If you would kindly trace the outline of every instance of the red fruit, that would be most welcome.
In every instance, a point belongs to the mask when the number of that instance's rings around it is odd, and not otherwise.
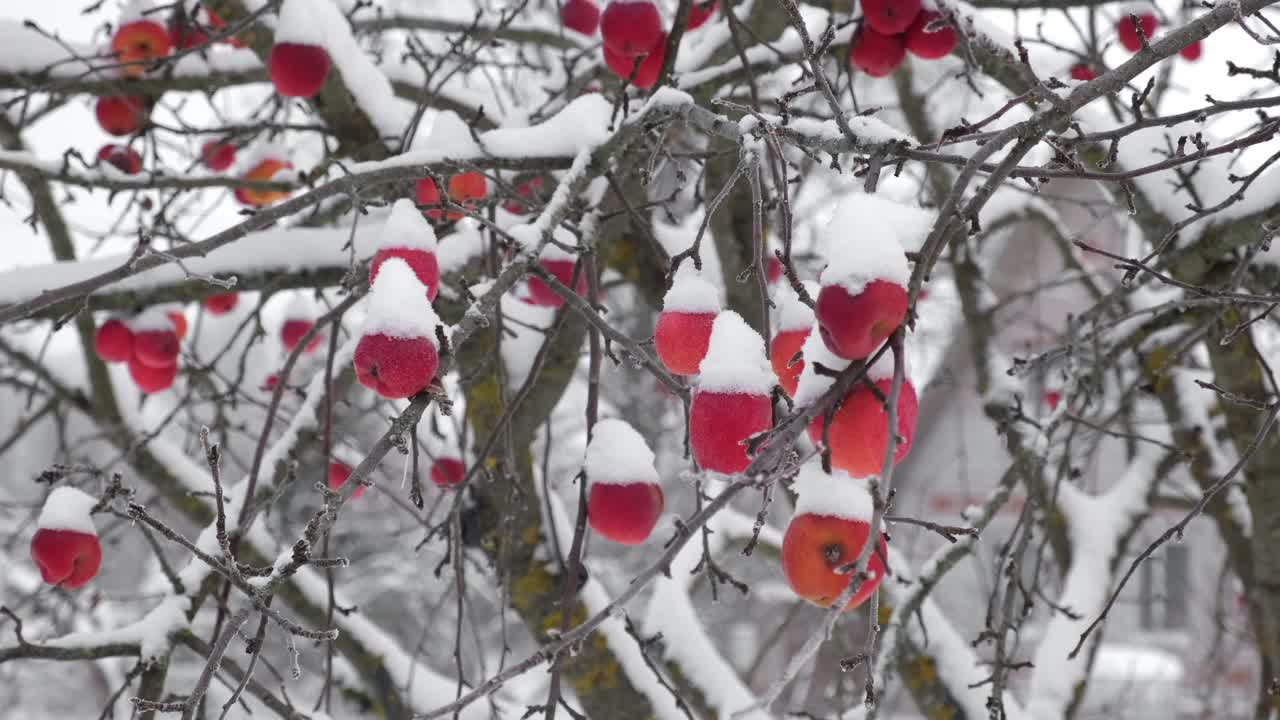
[[[784,275],[784,267],[782,262],[777,256],[771,255],[766,261],[766,280],[769,285],[779,280]]]
[[[263,383],[260,389],[269,392],[273,392],[279,383],[279,377],[277,373],[270,373],[264,378]]]
[[[128,368],[130,375],[138,389],[145,394],[155,393],[171,387],[176,377],[177,368],[176,363],[165,367],[156,367],[144,364],[136,355],[128,361]]]
[[[474,171],[452,176],[448,182],[448,191],[451,202],[462,206],[468,210],[473,209],[479,200],[487,195],[487,181],[483,174]],[[441,205],[440,193],[430,177],[418,180],[415,185],[415,195],[420,206],[437,207]],[[465,213],[454,210],[431,209],[426,211],[426,216],[438,222],[443,215],[448,221],[456,221],[464,217]]]
[[[208,19],[208,24],[215,32],[223,30],[226,26],[226,22],[205,7],[205,11]],[[243,43],[235,36],[225,39],[219,41],[224,42],[236,48],[244,47]]]
[[[859,384],[848,393],[832,418],[828,433],[828,439],[832,466],[846,472],[856,478],[878,475],[881,471],[888,440],[888,419],[882,401],[863,384]],[[894,463],[900,463],[910,450],[918,413],[917,396],[910,381],[904,381],[899,394],[897,406],[897,435],[900,440],[895,450]],[[821,412],[812,422],[808,429],[810,440],[815,444],[821,443],[824,420]],[[892,379],[881,379],[874,384],[886,399],[892,387]]]
[[[199,29],[196,24],[189,21],[179,23],[175,21],[170,21],[168,29],[171,44],[175,49],[184,50],[200,47],[209,43],[209,36]]]
[[[620,80],[630,78],[634,68],[636,76],[631,79],[631,84],[640,89],[647,89],[653,87],[657,82],[665,56],[666,44],[666,34],[662,33],[657,43],[639,62],[639,68],[635,68],[636,59],[619,54],[605,46],[603,50],[606,65]]]
[[[855,561],[868,541],[871,526],[867,522],[826,515],[802,513],[792,519],[784,536],[782,551],[782,566],[789,585],[796,594],[821,607],[830,607],[856,577],[852,573],[838,574],[837,569]],[[884,560],[887,550],[881,535],[879,551],[871,553],[866,562],[867,578],[842,610],[847,611],[858,606],[871,596],[885,575]],[[832,482],[849,481],[845,479],[837,479]]]
[[[613,0],[605,8],[600,20],[600,30],[604,46],[616,54],[626,58],[634,58],[653,49],[663,35],[662,18],[656,5],[650,0]]]
[[[592,530],[614,542],[630,546],[639,545],[646,540],[656,525],[664,506],[664,495],[661,487],[652,483],[639,482],[627,484],[607,483],[593,483],[590,488],[588,502],[588,517]]]
[[[393,337],[380,333],[364,335],[360,340],[354,353],[354,364],[357,377],[361,384],[375,391],[384,398],[397,399],[410,397],[424,389],[431,383],[438,367],[438,355],[436,347],[426,338]]]
[[[113,144],[107,144],[100,148],[97,154],[98,161],[104,161],[126,174],[130,175],[139,173],[142,168],[142,156],[132,148]]]
[[[527,200],[535,199],[543,183],[543,177],[535,177],[518,184],[516,188],[516,193],[518,197]],[[512,199],[507,201],[503,205],[504,210],[512,214],[523,215],[531,211],[527,203]]]
[[[792,360],[799,352],[811,330],[805,329],[780,331],[774,337],[770,346],[770,362],[780,384],[789,396],[794,396],[800,375],[804,367],[803,359]]]
[[[854,297],[841,285],[825,285],[821,290],[816,301],[815,314],[823,340],[829,350],[840,357],[851,360],[863,359],[874,352],[887,337],[903,323],[907,307],[907,293],[903,287],[893,282],[882,280],[873,280]]]
[[[206,311],[210,314],[216,316],[224,315],[232,311],[236,306],[238,302],[238,292],[229,292],[210,296],[203,300],[203,305]]]
[[[383,263],[390,258],[399,258],[404,260],[413,271],[419,281],[426,287],[428,299],[433,302],[438,292],[440,275],[437,258],[434,253],[415,248],[407,248],[394,247],[379,249],[373,258],[370,269],[370,285],[374,282]]]
[[[698,0],[691,7],[687,23],[687,29],[692,30],[696,29],[704,24],[718,10],[718,1],[705,2],[705,0]]]
[[[244,175],[243,179],[250,181],[271,181],[280,171],[293,168],[292,162],[273,158],[267,158],[262,160]],[[258,207],[267,205],[286,198],[291,194],[287,191],[263,191],[241,188],[235,191],[236,199],[245,205]]]
[[[692,454],[699,467],[705,470],[729,474],[741,472],[751,463],[745,442],[748,438],[769,428],[771,423],[771,404],[768,396],[739,393],[722,393],[698,391],[694,393],[690,413],[689,428]]]
[[[568,0],[561,6],[560,15],[562,25],[566,28],[588,36],[593,36],[599,24],[600,12],[595,3],[590,0]]]
[[[1142,43],[1130,17],[1127,13],[1126,15],[1120,18],[1117,24],[1117,34],[1119,42],[1123,47],[1131,52],[1136,52],[1141,49]],[[1154,14],[1148,13],[1136,14],[1144,36],[1150,40],[1158,26],[1158,21]]]
[[[884,35],[868,27],[863,27],[854,38],[850,46],[849,64],[871,77],[886,77],[899,67],[905,58],[904,36],[900,35]]]
[[[441,457],[435,460],[430,471],[431,480],[438,487],[448,489],[456,487],[464,481],[466,473],[464,464],[459,458]]]
[[[289,319],[284,322],[281,328],[281,340],[286,351],[291,352],[295,349],[306,333],[310,331],[314,324],[311,320]],[[303,350],[304,353],[309,353],[314,351],[318,348],[322,338],[322,333],[317,333]]]
[[[1077,63],[1070,68],[1070,76],[1073,80],[1082,81],[1089,81],[1095,79],[1097,75],[1096,71],[1086,64],[1082,63]]]
[[[94,341],[95,351],[99,358],[107,362],[126,362],[132,357],[133,351],[134,335],[131,329],[124,323],[117,319],[110,319],[101,325],[96,331]]]
[[[941,14],[931,11],[921,11],[905,33],[905,48],[918,57],[929,60],[942,58],[951,53],[957,45],[957,39],[953,28],[948,24],[941,22]],[[929,32],[927,28],[936,20],[939,28],[936,32]]]
[[[868,28],[883,35],[893,35],[905,32],[917,17],[921,10],[921,0],[860,0],[865,24],[864,30]]]
[[[1180,50],[1180,55],[1185,59],[1193,62],[1199,59],[1202,54],[1202,48],[1201,41],[1196,41],[1191,44],[1186,46]]]
[[[348,480],[353,469],[342,462],[334,461],[329,464],[327,478],[327,483],[330,490],[337,492],[342,485]],[[353,500],[361,496],[364,492],[366,487],[362,485],[352,493],[351,498]]]
[[[173,48],[167,29],[160,24],[149,20],[138,20],[123,25],[116,31],[112,41],[112,53],[119,62],[123,64],[122,71],[129,76],[140,76],[145,73],[149,62],[167,55]]]
[[[530,277],[528,284],[528,303],[534,305],[558,308],[564,303],[563,299],[558,295],[538,277]],[[576,263],[572,260],[544,259],[540,261],[541,266],[561,283],[567,286],[571,284],[574,268]],[[575,290],[579,296],[585,296],[588,290],[586,275],[580,271]]]
[[[679,375],[693,375],[698,373],[699,366],[706,354],[709,347],[711,333],[716,313],[693,313],[664,311],[660,314],[655,331],[655,348],[659,358],[671,373]]]
[[[326,80],[331,63],[328,53],[322,46],[286,42],[275,44],[272,48],[269,59],[269,74],[277,93],[286,97],[311,98],[320,92]]]
[[[168,312],[167,315],[173,325],[175,333],[180,343],[185,337],[188,330],[188,323],[183,313],[174,311],[176,312]]]
[[[1054,411],[1061,400],[1061,394],[1057,391],[1045,391],[1043,395],[1043,400],[1050,411]]]
[[[227,170],[234,162],[236,155],[236,147],[230,143],[211,140],[203,144],[201,151],[201,157],[204,164],[210,171],[219,172]]]
[[[90,581],[98,572],[101,562],[101,546],[96,535],[72,530],[40,528],[34,535],[31,542],[31,558],[40,571],[43,581],[48,584],[70,590],[81,587]]]
[[[125,136],[140,130],[148,118],[149,110],[145,96],[104,96],[97,99],[95,107],[95,116],[100,127],[109,134],[116,136]]]
[[[142,330],[134,334],[133,352],[132,359],[143,365],[155,368],[166,368],[175,366],[180,349],[180,341],[177,334],[174,330]]]

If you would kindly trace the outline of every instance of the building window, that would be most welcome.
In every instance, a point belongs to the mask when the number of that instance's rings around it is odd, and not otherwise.
[[[1158,553],[1144,562],[1140,569],[1139,609],[1141,627],[1146,630],[1175,630],[1185,628],[1189,621],[1189,596],[1192,590],[1189,574],[1189,549],[1183,544],[1165,544]]]

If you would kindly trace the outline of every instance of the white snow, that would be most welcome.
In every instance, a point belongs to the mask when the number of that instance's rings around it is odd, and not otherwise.
[[[453,111],[441,111],[436,116],[428,136],[427,147],[432,151],[438,151],[448,157],[462,158],[479,156],[485,154],[473,137],[470,127]]]
[[[666,292],[663,302],[663,312],[694,313],[718,313],[721,308],[720,293],[716,286],[704,278],[691,261],[681,263],[674,276],[671,288]]]
[[[810,329],[814,323],[814,313],[812,308],[800,301],[799,297],[789,286],[785,286],[776,295],[774,299],[778,306],[778,331],[792,331]],[[816,300],[819,289],[818,285],[811,281],[805,281],[803,285],[811,298]]]
[[[481,136],[484,149],[490,153],[508,157],[572,155],[582,150],[597,147],[610,137],[609,120],[613,110],[612,104],[600,93],[588,93],[575,99],[546,121],[534,127],[510,127],[488,132]]]
[[[366,316],[362,331],[364,335],[382,334],[399,338],[425,338],[438,348],[435,330],[440,322],[428,300],[426,288],[418,279],[408,264],[400,258],[392,257],[383,262],[369,293]]]
[[[556,241],[547,243],[540,252],[539,257],[541,261],[556,262],[568,262],[573,263],[577,261],[577,255],[563,247],[578,247],[578,240],[571,232],[562,226],[558,226],[553,230],[552,237]],[[536,246],[536,235],[533,244],[526,244],[526,247]],[[523,225],[517,227],[534,228],[534,225]]]
[[[173,331],[175,328],[172,320],[168,315],[166,310],[156,306],[151,306],[129,319],[127,323],[133,332]]]
[[[93,535],[97,534],[90,512],[97,502],[96,498],[81,490],[68,486],[59,486],[52,491],[47,498],[38,517],[36,525],[40,529],[73,531]]]
[[[437,250],[436,237],[432,226],[411,200],[401,198],[393,204],[386,222],[379,233],[376,245],[378,249],[400,248],[421,250],[433,253]]]
[[[823,396],[835,381],[833,377],[816,372],[815,363],[820,364],[829,371],[839,372],[848,367],[851,361],[840,357],[831,352],[821,338],[816,322],[801,347],[801,353],[806,363],[798,380],[794,401],[799,406],[811,405]]]
[[[905,287],[909,282],[910,272],[899,235],[911,232],[910,227],[904,228],[895,209],[904,206],[864,193],[854,193],[841,201],[827,226],[824,251],[827,264],[821,275],[822,286],[841,285],[852,295],[859,294],[872,280],[885,280]]]
[[[740,315],[732,311],[724,311],[717,316],[713,324],[708,350],[699,367],[698,391],[717,393],[743,393],[753,395],[768,395],[777,382],[768,362],[764,344],[758,332],[751,328]]]
[[[317,5],[328,4],[323,0],[284,0],[279,10],[275,33],[275,42],[280,43],[292,43],[325,46],[328,41],[325,22],[317,22],[312,15]]]
[[[865,480],[853,478],[843,471],[836,469],[829,475],[824,471],[820,459],[815,457],[803,464],[791,487],[797,494],[795,515],[808,514],[828,516],[869,523],[873,513],[873,501]]]
[[[643,436],[624,420],[611,418],[597,422],[592,431],[592,439],[586,450],[585,469],[590,482],[605,484],[630,484],[641,483],[660,484],[660,478],[655,467],[655,456]]]
[[[470,218],[464,218],[456,223],[453,232],[440,240],[437,250],[437,262],[442,276],[462,269],[472,258],[482,255],[484,251],[484,239],[474,220]]]

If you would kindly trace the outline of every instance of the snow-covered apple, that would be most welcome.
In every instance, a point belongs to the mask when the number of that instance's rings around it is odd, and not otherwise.
[[[46,584],[70,590],[82,587],[98,574],[102,558],[101,547],[91,513],[97,502],[94,497],[78,489],[66,485],[54,489],[47,498],[38,517],[30,548],[31,557]]]
[[[904,320],[907,307],[907,295],[905,287],[891,280],[875,279],[867,283],[860,291],[851,292],[847,286],[836,284],[824,285],[817,298],[815,312],[822,338],[833,352],[847,359],[858,359],[870,355]]]
[[[664,33],[661,15],[655,3],[650,0],[611,0],[604,10],[600,20],[600,31],[604,46],[617,55],[626,58],[633,58],[651,51]]]
[[[654,464],[655,456],[642,436],[626,422],[618,419],[606,419],[595,424],[586,453],[584,468],[590,485],[588,499],[588,520],[593,531],[614,542],[626,545],[639,545],[647,539],[656,525],[664,506],[664,496]]]
[[[738,473],[747,468],[751,459],[746,443],[752,436],[769,429],[772,419],[771,394],[775,381],[766,356],[763,339],[736,312],[724,311],[717,316],[713,326],[708,350],[699,367],[700,375],[691,403],[689,424],[690,444],[694,459],[701,469],[726,474]]]
[[[664,296],[663,307],[655,328],[655,349],[659,358],[671,373],[679,375],[692,375],[697,373],[700,364],[707,353],[714,321],[721,308],[719,292],[714,285],[704,279],[690,261],[681,264],[674,276],[671,287]]]
[[[438,291],[440,276],[436,253],[437,245],[435,232],[411,200],[401,199],[394,202],[387,221],[378,237],[377,248],[370,265],[370,283],[375,282],[380,269],[385,261],[393,257],[403,260],[408,265],[425,288],[429,300],[434,301]]]
[[[944,57],[952,52],[958,43],[954,29],[943,21],[939,13],[933,11],[921,10],[905,33],[905,49],[920,58],[932,60]],[[931,26],[936,26],[936,30],[930,31]]]
[[[284,97],[311,98],[318,94],[323,87],[329,72],[331,62],[327,51],[321,46],[303,43],[285,42],[277,42],[271,49],[268,64],[269,75],[276,92]]]
[[[586,296],[588,289],[588,283],[585,273],[579,272],[576,284],[573,283],[574,269],[577,263],[575,255],[553,243],[548,243],[539,256],[539,265],[562,284],[573,287],[579,296]],[[526,300],[529,304],[555,308],[559,308],[565,301],[539,277],[532,276],[528,279]],[[573,242],[572,235],[558,228],[555,235],[557,240]]]
[[[152,325],[147,325],[139,328],[134,332],[133,353],[132,357],[142,364],[150,367],[159,368],[171,367],[175,365],[180,351],[180,342],[177,332],[171,327],[156,327]]]
[[[827,432],[827,440],[833,467],[841,469],[854,477],[867,477],[881,473],[888,440],[888,417],[883,402],[864,383],[859,383],[845,396],[832,416]],[[918,402],[914,387],[910,381],[904,379],[899,392],[896,413],[898,443],[895,448],[894,463],[900,463],[910,451],[918,412]],[[892,385],[892,378],[883,375],[892,375],[892,362],[882,359],[868,375],[881,395],[888,399]],[[820,413],[811,423],[808,429],[809,438],[815,445],[823,441],[824,416]]]
[[[435,377],[439,361],[435,330],[439,323],[427,297],[426,290],[405,260],[390,257],[384,263],[370,290],[368,312],[353,359],[357,378],[361,384],[388,399],[407,398],[425,389]]]

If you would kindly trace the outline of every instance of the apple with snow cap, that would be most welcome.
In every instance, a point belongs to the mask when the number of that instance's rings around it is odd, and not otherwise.
[[[918,57],[929,60],[939,59],[951,53],[958,44],[954,29],[944,21],[939,13],[932,11],[921,11],[905,33],[905,49]]]
[[[208,296],[202,301],[202,305],[209,314],[215,316],[220,316],[229,313],[235,308],[238,303],[238,293],[234,291]]]
[[[45,583],[70,590],[80,588],[95,577],[101,565],[101,548],[91,514],[97,500],[92,496],[74,487],[62,486],[53,490],[45,501],[36,523],[37,529],[31,541],[31,556]]]
[[[600,20],[600,31],[604,46],[618,56],[625,58],[634,58],[652,51],[663,34],[663,22],[659,9],[652,0],[611,0],[604,10]]]
[[[590,485],[588,501],[588,517],[592,530],[610,540],[625,545],[639,545],[647,539],[656,525],[664,506],[664,497],[658,474],[654,466],[655,456],[644,439],[631,425],[619,419],[607,419],[597,422],[592,431],[592,438],[587,448],[584,468]]]
[[[329,18],[323,16],[326,9],[311,0],[286,0],[280,8],[274,40],[268,63],[269,74],[276,92],[284,97],[311,98],[318,94],[325,84],[331,65],[330,57],[324,46],[324,29]],[[321,17],[315,17],[318,11]]]
[[[570,232],[559,226],[553,231],[553,238],[558,242],[546,244],[538,257],[540,266],[562,284],[573,288],[579,296],[586,296],[588,289],[588,282],[584,271],[579,271],[576,285],[573,281],[574,269],[577,263],[577,256],[560,245],[572,247],[576,245],[576,240]],[[527,285],[527,303],[534,305],[555,308],[559,308],[565,301],[539,277],[530,276]]]
[[[897,34],[883,34],[865,25],[857,33],[850,44],[848,61],[851,65],[868,76],[877,78],[891,75],[901,64],[905,58],[906,49],[904,36]]]
[[[460,458],[448,456],[442,456],[435,459],[430,470],[431,481],[438,487],[444,489],[452,489],[461,485],[465,479],[466,473],[465,465]]]
[[[175,367],[180,350],[180,339],[172,319],[162,308],[151,308],[132,319],[130,324],[134,334],[132,353],[132,359],[143,365],[154,368]]]
[[[816,457],[802,467],[792,487],[797,493],[796,513],[785,531],[781,555],[782,567],[788,583],[796,595],[820,607],[831,607],[852,583],[859,583],[859,576],[851,572],[837,572],[858,559],[870,536],[873,502],[864,484],[839,471],[827,476]],[[841,611],[847,611],[859,606],[875,592],[885,574],[886,547],[881,534],[878,539],[879,547],[870,552],[864,564],[866,574]]]
[[[560,10],[560,17],[562,25],[566,28],[587,36],[593,36],[598,28],[600,17],[600,10],[592,0],[566,0]]]
[[[879,397],[861,380],[846,394],[833,414],[826,435],[832,466],[860,478],[881,473],[888,440],[888,416]],[[917,397],[911,381],[904,377],[897,401],[897,443],[894,456],[895,465],[905,459],[910,450],[918,413]],[[798,382],[795,402],[802,406],[816,403],[833,383],[835,379],[806,368]],[[851,362],[833,355],[821,341],[811,335],[802,348],[805,357],[831,370],[844,370]],[[893,360],[891,353],[887,352],[867,371],[866,380],[872,382],[880,394],[887,399],[892,386]],[[808,430],[810,440],[817,446],[823,441],[824,414],[820,413],[812,420]]]
[[[378,237],[377,248],[370,265],[370,284],[374,283],[384,262],[391,258],[399,258],[409,265],[417,278],[425,287],[428,300],[433,302],[438,292],[440,275],[436,252],[437,246],[436,237],[431,225],[416,208],[413,202],[407,199],[400,199],[393,204],[389,216]]]
[[[873,353],[903,322],[907,308],[907,286],[910,276],[905,254],[897,236],[898,230],[884,212],[868,212],[864,200],[869,197],[860,193],[852,196],[839,205],[826,230],[826,265],[821,274],[821,289],[816,300],[815,315],[822,339],[833,353],[847,360],[861,359]]]
[[[439,324],[423,286],[408,263],[399,258],[389,258],[383,264],[370,290],[366,319],[354,356],[355,372],[360,383],[388,399],[400,399],[412,396],[428,387],[435,376],[439,363],[436,329]]]
[[[677,375],[696,375],[709,346],[713,322],[721,309],[720,294],[716,287],[705,279],[691,262],[683,262],[676,271],[671,287],[664,296],[663,307],[655,328],[655,348],[659,358],[670,372]]]
[[[105,362],[127,362],[133,354],[134,333],[126,323],[118,318],[110,318],[99,327],[95,333],[94,344],[95,352],[99,358]]]
[[[708,350],[699,367],[700,375],[692,400],[689,423],[690,443],[694,459],[703,470],[729,474],[741,472],[749,466],[750,458],[746,444],[749,438],[768,429],[772,420],[771,394],[775,383],[760,335],[736,312],[724,311],[714,321]]]
[[[352,471],[351,467],[340,461],[331,461],[328,467],[327,476],[327,485],[330,490],[336,492],[347,482]],[[353,500],[361,496],[364,492],[366,488],[363,484],[351,494],[351,499]]]
[[[922,4],[921,0],[860,0],[865,28],[869,28],[880,34],[888,36],[904,33],[920,13]]]
[[[1159,25],[1159,22],[1154,13],[1146,9],[1132,9],[1122,14],[1117,23],[1117,39],[1124,48],[1131,52],[1138,52],[1142,46],[1142,42],[1130,16],[1136,16],[1143,35],[1150,41]]]
[[[770,344],[770,362],[779,384],[789,396],[795,397],[798,380],[805,366],[804,360],[796,357],[811,332],[814,320],[813,310],[801,300],[795,292],[788,289],[780,293],[778,329]],[[806,290],[811,296],[818,290],[815,283],[805,283]]]
[[[140,130],[148,119],[149,111],[146,97],[140,96],[126,95],[122,96],[103,96],[98,98],[95,105],[95,116],[100,127],[106,132],[114,136],[125,136]]]

